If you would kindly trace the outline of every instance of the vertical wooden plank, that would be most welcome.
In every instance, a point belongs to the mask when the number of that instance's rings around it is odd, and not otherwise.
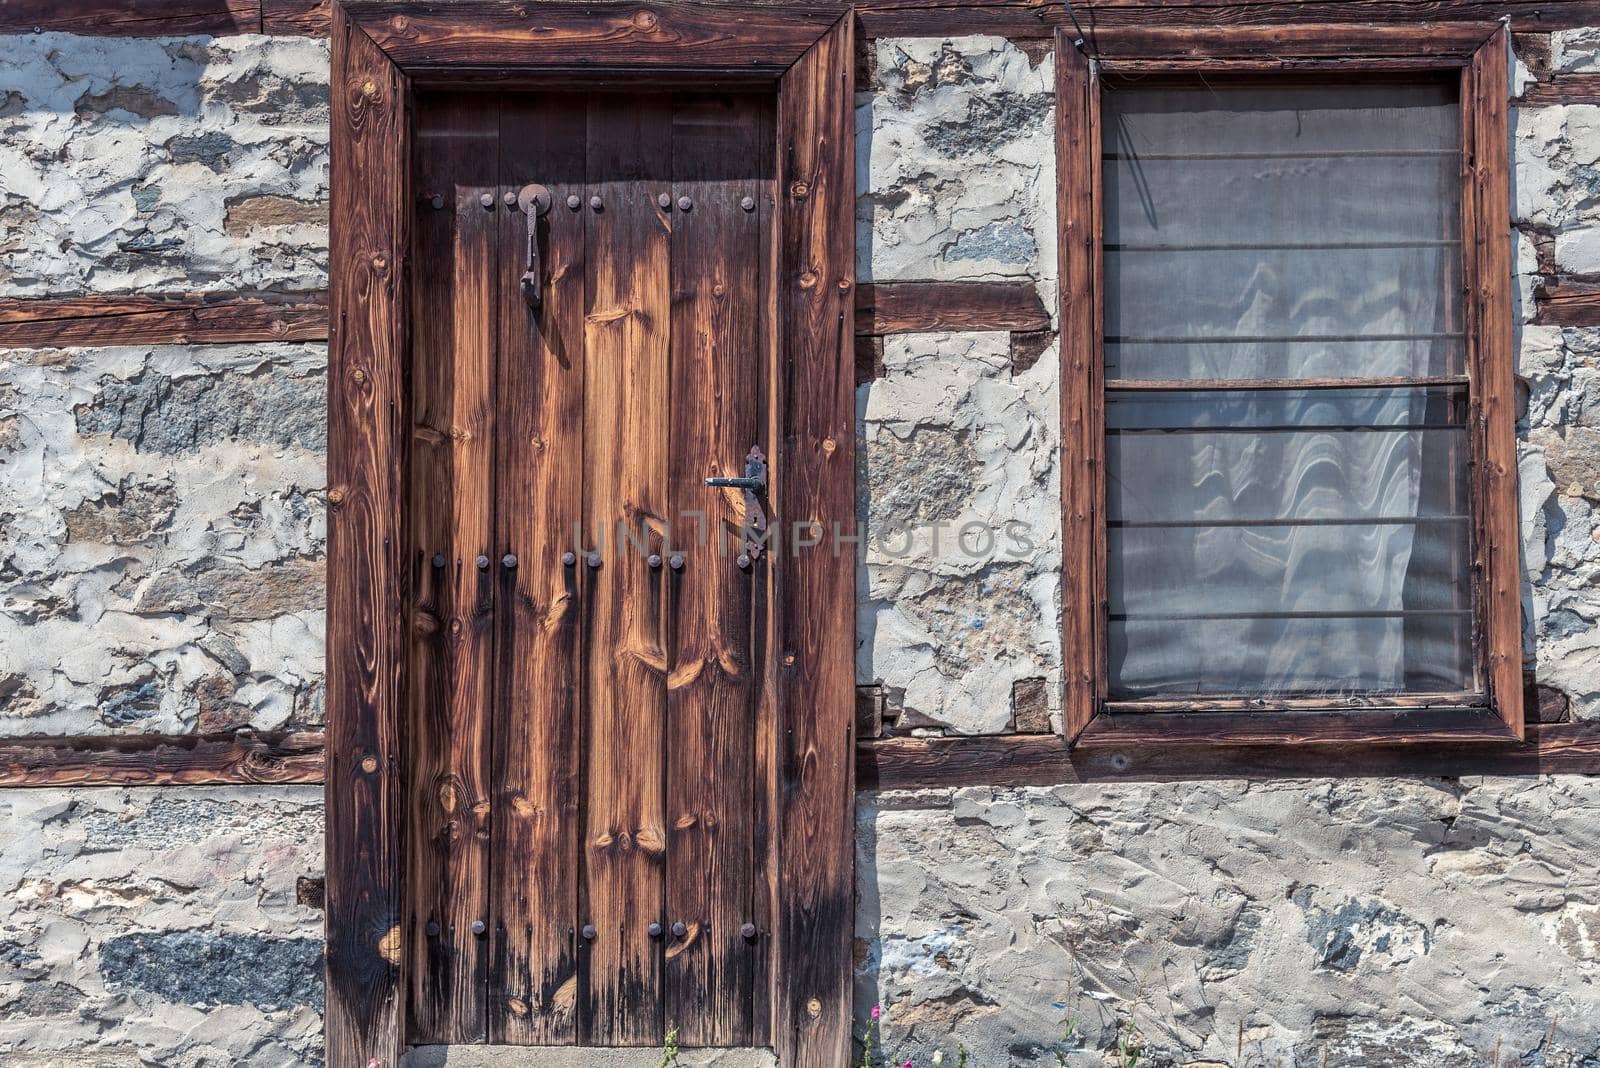
[[[742,475],[750,446],[771,447],[758,426],[761,371],[761,232],[762,126],[772,121],[769,109],[755,98],[680,97],[673,118],[672,291],[669,497],[679,545],[691,539],[694,515],[704,516],[709,544],[686,543],[688,567],[673,577],[671,670],[668,687],[666,916],[687,929],[666,946],[666,1022],[685,1047],[751,1045],[760,959],[770,948],[768,916],[756,913],[756,883],[766,872],[755,851],[755,819],[767,799],[755,777],[756,710],[762,676],[755,661],[753,605],[769,574],[770,554],[750,558],[748,567],[738,566],[746,508],[742,492],[704,486],[706,476]]]
[[[525,299],[519,282],[527,251],[526,216],[514,210],[503,214],[500,224],[497,495],[499,504],[493,565],[501,574],[501,627],[495,749],[492,907],[496,945],[490,983],[490,1042],[512,1044],[566,1044],[576,1041],[576,922],[578,867],[579,568],[562,562],[581,518],[584,348],[585,103],[582,97],[506,95],[501,103],[500,178],[503,192],[515,193],[530,182],[548,186],[553,204],[537,226],[543,297],[536,311]],[[516,567],[504,566],[505,554],[516,556]]]
[[[1062,432],[1064,688],[1063,699],[1064,736],[1071,742],[1095,716],[1106,685],[1104,614],[1104,444],[1102,395],[1101,160],[1098,81],[1092,60],[1074,46],[1072,36],[1058,30],[1055,37],[1057,83],[1056,115]]]
[[[776,558],[778,681],[782,719],[777,741],[780,776],[778,953],[776,1047],[784,1065],[835,1068],[849,1061],[851,1033],[851,951],[853,924],[854,547],[837,539],[854,536],[853,200],[853,19],[847,16],[830,29],[785,75],[780,83],[779,134],[782,147],[779,312],[783,332],[774,497],[783,540]]]
[[[409,211],[408,83],[370,39],[337,9],[332,33],[331,306],[329,397],[326,856],[326,1040],[329,1065],[394,1068],[402,1051],[401,816],[401,699],[405,691],[405,582],[402,520],[405,486],[405,257]]]
[[[1462,78],[1464,183],[1463,232],[1469,300],[1468,332],[1477,462],[1474,471],[1478,509],[1476,554],[1481,577],[1481,629],[1488,693],[1498,714],[1517,739],[1524,736],[1521,648],[1520,550],[1515,425],[1513,299],[1511,289],[1509,138],[1509,32],[1503,24],[1476,51]]]
[[[751,1045],[773,1047],[775,983],[778,972],[776,858],[780,782],[777,739],[782,717],[777,679],[775,588],[776,564],[769,559],[766,584],[757,586],[752,607],[754,645],[751,658],[760,672],[756,705],[752,847],[758,869],[751,881],[751,914],[767,917],[766,951],[756,957],[757,972],[752,980]],[[763,163],[757,198],[760,285],[758,333],[761,380],[758,398],[758,423],[768,444],[769,467],[778,453],[777,399],[781,325],[777,302],[780,243],[777,239],[778,155],[777,98],[768,101],[768,115],[761,125],[757,156]],[[772,511],[778,500],[774,486],[768,486],[769,526],[777,540],[767,548],[769,553],[783,552],[782,525]]]
[[[494,574],[476,563],[493,545],[494,362],[497,216],[506,210],[498,203],[496,100],[456,93],[422,100],[417,111],[414,185],[417,195],[411,367],[410,514],[410,573],[412,578],[407,861],[410,929],[410,1031],[417,1042],[456,1043],[486,1039],[488,880],[491,803],[488,778],[493,687]]]
[[[666,655],[661,627],[664,568],[650,568],[644,552],[618,536],[621,527],[659,547],[667,507],[667,404],[670,308],[668,214],[658,206],[658,196],[670,192],[671,103],[665,93],[649,96],[591,98],[588,110],[588,196],[599,198],[600,208],[587,207],[584,441],[585,533],[602,566],[585,569],[586,708],[582,923],[593,926],[595,937],[580,944],[580,1041],[604,1045],[654,1045],[663,1038],[661,991],[663,942],[646,933],[650,924],[662,922],[665,849],[663,767]]]

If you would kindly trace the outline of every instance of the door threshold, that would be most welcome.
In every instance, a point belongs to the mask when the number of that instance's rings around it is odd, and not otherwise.
[[[611,1048],[565,1046],[502,1046],[478,1044],[416,1046],[407,1048],[399,1068],[659,1068],[663,1050],[650,1047]],[[676,1063],[684,1068],[775,1068],[778,1062],[772,1050],[767,1048],[740,1047],[682,1050]]]

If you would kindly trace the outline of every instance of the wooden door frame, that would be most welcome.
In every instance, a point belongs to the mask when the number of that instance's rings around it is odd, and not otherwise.
[[[417,89],[466,82],[634,86],[764,85],[776,91],[779,151],[775,234],[777,357],[773,378],[774,510],[785,534],[796,525],[833,535],[808,551],[776,546],[773,579],[779,598],[773,640],[777,701],[775,882],[781,889],[774,925],[773,1040],[783,1064],[836,1068],[850,1059],[853,918],[854,558],[838,541],[854,535],[854,293],[853,27],[848,8],[599,0],[513,4],[498,0],[337,0],[333,5],[329,401],[326,848],[326,1042],[329,1068],[393,1068],[404,1048],[403,914],[407,567],[404,556],[411,143],[410,120]]]

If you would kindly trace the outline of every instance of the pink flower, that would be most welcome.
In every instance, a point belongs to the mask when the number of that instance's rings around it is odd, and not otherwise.
[[[912,1060],[908,1059],[901,1068],[913,1068]]]
[[[872,1020],[875,1021],[879,1020],[881,1016],[881,1005],[874,1005],[870,1014]]]

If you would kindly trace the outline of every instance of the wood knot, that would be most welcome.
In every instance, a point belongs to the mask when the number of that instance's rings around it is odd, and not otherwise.
[[[368,774],[374,774],[378,769],[378,761],[375,756],[370,755],[363,758],[360,763],[361,769]]]
[[[818,280],[818,275],[813,271],[805,271],[799,277],[800,288],[809,290],[816,287]]]
[[[850,290],[853,284],[851,280],[847,279],[841,279],[837,284],[837,288],[842,292],[846,292]]]
[[[811,1017],[816,1018],[820,1016],[822,1008],[820,1000],[814,997],[808,1000],[806,1008],[808,1013]]]
[[[379,87],[373,79],[369,79],[362,84],[360,92],[363,98],[369,101],[375,101],[379,96]]]
[[[382,958],[392,966],[398,966],[400,962],[401,935],[399,926],[395,926],[389,929],[380,940],[377,946],[377,951]]]
[[[832,437],[823,439],[821,446],[822,450],[826,455],[830,455],[836,450],[837,446],[836,442]]]
[[[809,185],[803,181],[796,181],[790,184],[789,190],[790,196],[795,199],[803,199],[807,197],[809,193]]]
[[[409,19],[403,15],[396,15],[391,19],[390,24],[393,29],[399,33],[405,33],[409,28]]]
[[[358,367],[352,371],[352,380],[358,384],[366,382],[366,373],[363,369]]]
[[[331,489],[327,495],[327,501],[331,506],[336,507],[342,504],[345,498],[344,492],[339,489]]]
[[[650,31],[655,29],[659,22],[658,16],[652,11],[645,9],[634,14],[632,21],[635,26],[641,30]]]

